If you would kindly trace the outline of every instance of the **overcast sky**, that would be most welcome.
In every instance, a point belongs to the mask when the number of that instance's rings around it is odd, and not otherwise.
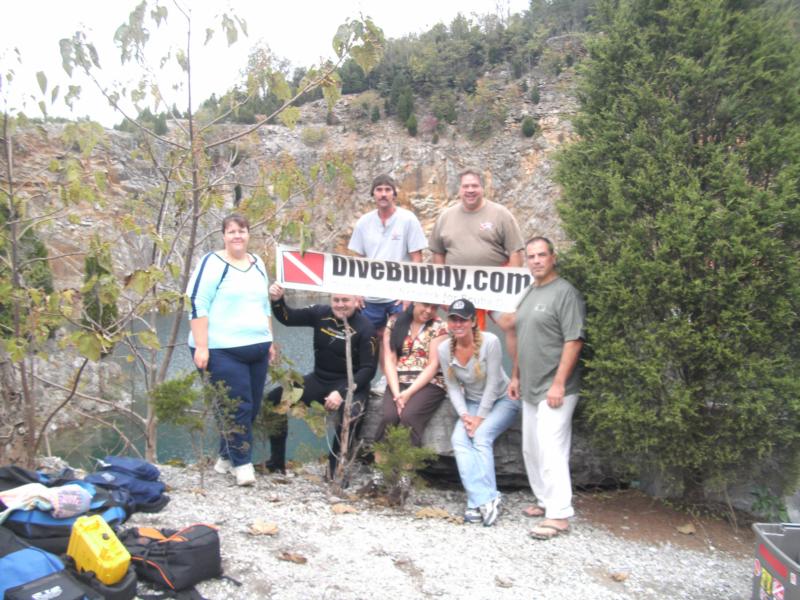
[[[297,0],[291,1],[239,0],[212,2],[187,0],[183,4],[191,8],[197,48],[193,52],[195,104],[214,92],[219,95],[241,79],[240,72],[245,65],[249,50],[263,39],[275,54],[290,60],[293,66],[309,66],[324,58],[334,58],[331,41],[338,26],[348,18],[357,18],[360,14],[371,17],[389,39],[422,32],[441,21],[448,25],[459,12],[468,17],[490,13],[506,16],[527,9],[528,0],[352,0]],[[107,126],[121,121],[85,80],[69,81],[62,70],[58,41],[80,29],[86,30],[99,51],[103,76],[108,80],[127,81],[128,73],[119,67],[119,54],[113,44],[113,34],[139,0],[18,0],[7,8],[0,30],[0,73],[3,77],[0,101],[8,103],[0,108],[22,109],[28,116],[40,116],[36,103],[41,99],[35,73],[42,70],[48,77],[48,90],[59,83],[62,97],[69,83],[83,85],[82,97],[72,114],[60,100],[49,112],[73,118],[87,115]],[[227,49],[220,32],[209,48],[201,47],[206,27],[217,28],[220,14],[229,8],[246,21],[249,35]],[[169,34],[162,37],[155,30],[151,38],[166,39],[176,48],[185,39],[174,3],[168,0],[162,2],[169,12]],[[160,84],[167,89],[178,79],[167,71],[160,71]],[[16,74],[10,85],[5,75],[11,67]],[[13,48],[19,48],[22,64],[17,63]],[[168,48],[164,46],[159,49],[159,57]],[[178,101],[182,110],[186,103]]]

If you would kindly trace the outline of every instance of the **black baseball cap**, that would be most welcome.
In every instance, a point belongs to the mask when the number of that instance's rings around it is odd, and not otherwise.
[[[474,304],[466,299],[462,298],[454,301],[448,308],[447,316],[457,316],[466,320],[472,319],[475,317],[476,311]]]

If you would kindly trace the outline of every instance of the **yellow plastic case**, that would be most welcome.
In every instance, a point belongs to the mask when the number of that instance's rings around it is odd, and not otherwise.
[[[120,582],[127,573],[131,558],[129,552],[119,540],[114,532],[102,517],[98,515],[78,517],[72,528],[68,546],[67,554],[74,559],[78,572],[90,571],[94,572],[98,580],[107,585],[112,585]]]

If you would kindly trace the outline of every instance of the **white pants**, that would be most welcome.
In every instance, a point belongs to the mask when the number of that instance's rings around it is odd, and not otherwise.
[[[571,479],[569,468],[569,461],[571,442],[572,418],[579,396],[575,394],[565,396],[562,406],[556,409],[550,408],[545,399],[535,405],[525,401],[522,402],[522,451],[528,479],[539,506],[545,509],[547,519],[565,519],[573,516]]]

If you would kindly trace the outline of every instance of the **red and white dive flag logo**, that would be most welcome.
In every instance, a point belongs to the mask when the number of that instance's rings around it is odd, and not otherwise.
[[[321,286],[323,285],[325,258],[325,254],[314,252],[306,252],[302,254],[296,251],[282,252],[283,281],[287,283]]]

